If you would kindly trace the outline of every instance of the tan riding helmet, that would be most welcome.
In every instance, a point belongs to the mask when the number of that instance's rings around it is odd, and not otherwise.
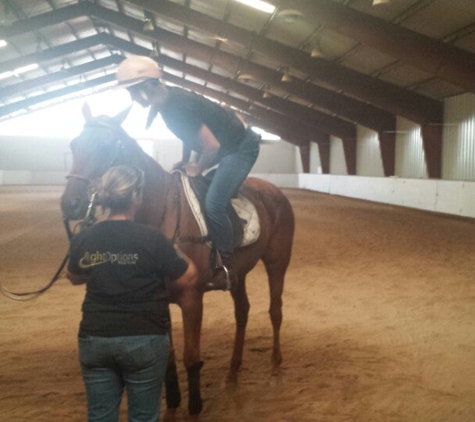
[[[116,72],[116,78],[118,82],[117,87],[120,88],[126,88],[141,83],[148,79],[160,79],[162,75],[162,71],[156,62],[151,57],[134,55],[127,58],[120,63]]]

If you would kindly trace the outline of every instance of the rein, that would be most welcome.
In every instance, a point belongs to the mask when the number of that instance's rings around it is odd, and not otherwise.
[[[69,259],[70,252],[68,246],[68,250],[59,267],[47,285],[37,290],[25,292],[14,292],[7,289],[0,282],[0,292],[5,296],[13,300],[24,302],[35,299],[50,289],[59,278],[65,266]],[[85,217],[79,224],[82,229],[94,223],[95,222],[94,211],[94,202],[96,194],[95,191],[91,196]],[[73,235],[68,219],[63,219],[63,224],[69,240],[70,241]],[[69,177],[74,177],[89,180],[81,176],[71,175]]]

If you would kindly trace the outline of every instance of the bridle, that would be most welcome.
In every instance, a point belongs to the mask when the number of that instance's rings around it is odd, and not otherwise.
[[[36,298],[50,289],[59,278],[65,266],[69,259],[69,246],[68,250],[58,269],[50,280],[47,285],[37,290],[25,292],[13,292],[5,288],[0,281],[0,292],[7,297],[13,300],[20,301],[28,301]],[[89,196],[89,203],[84,218],[77,224],[75,228],[79,227],[82,230],[87,227],[92,225],[96,221],[95,214],[96,199],[97,193],[94,189]],[[110,158],[107,168],[112,167],[117,159],[122,148],[123,150],[123,143],[119,136],[114,145],[115,153]],[[67,180],[72,179],[76,179],[86,183],[86,189],[93,185],[93,180],[83,175],[71,173],[66,178]],[[63,217],[63,223],[69,242],[74,234],[75,229],[71,230],[69,218]],[[104,122],[95,122],[92,124],[87,122],[86,126],[99,126],[106,127],[118,133],[117,128]]]

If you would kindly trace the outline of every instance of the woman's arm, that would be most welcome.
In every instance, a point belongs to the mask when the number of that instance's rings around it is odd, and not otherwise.
[[[188,267],[184,274],[180,277],[178,279],[174,280],[174,284],[179,288],[183,288],[192,287],[195,285],[198,278],[198,272],[196,267],[194,263],[180,250],[180,257],[188,263]]]

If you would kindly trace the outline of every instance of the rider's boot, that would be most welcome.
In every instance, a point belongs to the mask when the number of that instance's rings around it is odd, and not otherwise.
[[[205,288],[207,291],[212,290],[220,290],[227,291],[236,289],[238,283],[237,274],[233,258],[231,255],[230,257],[222,258],[221,265],[217,265],[213,276],[205,285]]]

